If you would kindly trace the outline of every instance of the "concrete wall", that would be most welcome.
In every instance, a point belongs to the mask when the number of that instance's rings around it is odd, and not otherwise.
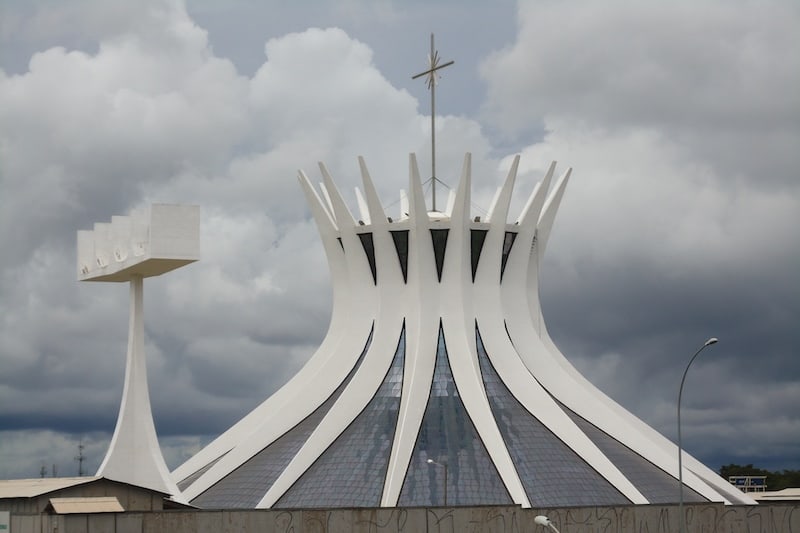
[[[492,507],[310,510],[285,511],[267,510],[221,511],[162,511],[158,512],[59,516],[45,515],[11,515],[11,533],[37,533],[57,531],[61,533],[228,533],[254,532],[263,533],[376,533],[421,532],[431,533],[482,532],[500,533],[545,532],[544,528],[533,523],[536,514],[546,514],[562,533],[620,533],[624,532],[673,533],[679,530],[677,506],[641,505],[640,506],[573,508],[538,510],[524,510],[518,507]],[[726,506],[714,504],[686,505],[688,532],[763,533],[800,533],[800,503],[750,506]]]

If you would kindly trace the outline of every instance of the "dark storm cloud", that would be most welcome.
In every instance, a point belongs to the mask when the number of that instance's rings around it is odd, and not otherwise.
[[[800,315],[800,288],[795,280],[800,264],[797,229],[800,218],[800,191],[796,180],[798,95],[800,71],[787,55],[797,41],[798,11],[784,2],[766,5],[709,3],[701,6],[637,7],[623,12],[584,6],[587,17],[565,19],[569,7],[553,4],[523,7],[519,41],[483,66],[493,97],[487,107],[498,122],[517,129],[526,121],[542,121],[551,132],[536,149],[563,153],[576,170],[559,217],[543,277],[543,297],[548,324],[559,345],[595,383],[662,432],[674,438],[677,386],[689,357],[712,335],[722,340],[698,360],[687,381],[686,447],[714,468],[733,457],[740,462],[775,462],[775,454],[784,457],[784,468],[797,467],[800,422],[794,407],[800,400],[797,320]],[[769,445],[745,446],[740,435],[762,435],[764,419],[777,421]],[[548,28],[548,20],[564,20],[569,30]],[[562,49],[565,55],[543,53],[554,48]],[[537,68],[525,70],[533,54]],[[543,98],[524,98],[523,94],[538,94]]]
[[[787,2],[624,5],[562,4],[546,2],[521,4],[518,41],[486,59],[481,70],[490,87],[484,115],[511,135],[524,135],[532,122],[549,130],[544,141],[523,155],[543,159],[547,156],[567,161],[576,169],[559,216],[542,277],[544,314],[559,346],[594,383],[664,433],[674,439],[677,388],[686,363],[708,336],[721,338],[696,363],[687,379],[685,445],[713,468],[731,460],[770,464],[798,468],[800,423],[794,406],[800,403],[800,337],[796,325],[800,316],[800,288],[795,279],[800,267],[800,188],[797,181],[800,101],[800,68],[790,55],[799,45],[800,10]],[[746,445],[742,436],[770,434],[770,444]],[[775,421],[774,431],[765,430],[763,421]]]

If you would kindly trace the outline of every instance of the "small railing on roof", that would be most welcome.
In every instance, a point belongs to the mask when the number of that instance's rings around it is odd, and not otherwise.
[[[766,476],[747,476],[729,476],[728,478],[729,482],[737,487],[743,492],[763,492],[767,489]]]

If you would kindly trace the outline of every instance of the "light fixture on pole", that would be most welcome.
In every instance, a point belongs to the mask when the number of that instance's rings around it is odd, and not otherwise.
[[[681,420],[681,402],[684,383],[689,369],[697,356],[707,347],[718,342],[718,338],[712,337],[707,340],[695,353],[689,361],[686,367],[681,380],[680,385],[677,404],[678,445],[679,501],[679,511],[680,529],[681,533],[685,533],[686,529],[685,519],[683,505],[684,501],[683,494],[682,443]]]
[[[556,533],[560,533],[557,528],[553,525],[551,521],[547,516],[541,515],[537,515],[534,519],[534,523],[538,525],[544,526],[549,528]]]
[[[448,500],[447,495],[448,491],[447,487],[448,483],[448,467],[446,463],[440,463],[432,459],[427,459],[427,464],[435,465],[444,468],[444,505],[447,506],[448,504]]]

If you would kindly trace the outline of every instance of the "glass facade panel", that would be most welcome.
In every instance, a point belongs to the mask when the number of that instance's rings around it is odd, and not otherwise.
[[[487,230],[477,230],[473,229],[471,232],[471,255],[472,281],[474,282],[479,261],[483,245],[484,245],[485,239],[488,232]]]
[[[320,457],[276,503],[275,508],[324,507],[379,507],[395,430],[401,397],[405,348],[405,332],[403,328],[392,364],[376,394],[362,412]]]
[[[376,263],[373,239],[373,235],[370,233],[363,233],[358,235],[367,257],[372,275],[374,284],[377,284],[376,267]]]
[[[637,453],[604,432],[583,418],[562,405],[564,410],[590,439],[652,504],[674,503],[679,500],[678,486],[677,479],[668,474]],[[684,502],[707,502],[708,500],[692,489],[684,485]]]
[[[511,504],[512,500],[502,481],[461,400],[450,369],[444,336],[440,325],[435,368],[429,399],[398,501],[398,506],[454,506]],[[432,465],[428,460],[436,461]]]
[[[404,280],[407,284],[408,256],[409,234],[409,230],[392,230],[391,233],[398,257]]]
[[[438,280],[441,281],[442,272],[449,229],[432,229],[430,230],[434,251],[435,261],[437,270]]]
[[[199,507],[208,509],[223,508],[254,508],[320,422],[347,385],[360,365],[371,344],[375,324],[370,333],[360,357],[347,377],[328,399],[300,423],[266,447],[203,493],[197,496],[191,503]]]
[[[629,500],[519,403],[499,377],[489,360],[476,325],[476,333],[479,361],[485,387],[493,413],[523,485],[532,505],[542,507],[576,506],[598,506],[631,504]]]

